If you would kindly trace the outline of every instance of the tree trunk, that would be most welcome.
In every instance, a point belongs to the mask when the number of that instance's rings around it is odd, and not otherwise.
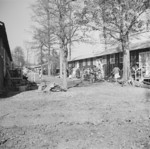
[[[68,54],[69,54],[69,60],[71,60],[71,41],[70,41],[70,43],[69,43],[69,51],[68,51]],[[70,37],[71,38],[71,37]],[[71,39],[70,39],[71,40]]]
[[[126,36],[123,41],[122,43],[123,57],[123,80],[125,81],[129,80],[130,74],[130,58],[129,43],[128,36]]]
[[[64,58],[63,63],[63,87],[66,91],[67,89],[67,62],[66,58]]]
[[[129,80],[130,72],[130,59],[129,61],[130,57],[129,49],[127,49],[124,51],[123,60],[123,80],[125,81]]]
[[[61,35],[60,42],[60,46],[61,44],[60,51],[60,71],[62,66],[62,75],[60,72],[60,76],[63,75],[63,87],[66,91],[67,89],[67,60],[68,52],[67,45],[65,43],[65,37],[66,39],[65,35],[66,37],[65,32],[65,22],[64,24],[65,20],[65,11],[62,11],[60,14],[59,22],[60,24],[60,37]],[[62,10],[66,10],[65,1],[66,0],[62,0],[60,1],[61,7]]]
[[[51,53],[50,52],[51,48],[51,44],[50,40],[51,36],[50,31],[50,25],[51,27],[50,22],[50,17],[49,8],[47,8],[47,19],[48,33],[48,75],[50,78],[51,72],[51,66],[50,57]],[[49,0],[47,0],[47,7],[49,4]]]
[[[71,35],[71,26],[70,24],[69,31],[69,40],[70,40],[68,53],[69,57],[68,55],[70,61],[71,59],[71,46],[72,42]],[[69,21],[71,25],[71,19],[72,15],[71,17],[72,9],[70,3],[69,4],[70,12],[69,17]]]
[[[42,80],[43,78],[43,65],[41,63],[41,73],[40,71],[41,75],[40,73],[41,77],[40,79]]]
[[[42,57],[43,59],[42,50],[42,45],[40,49],[41,51],[40,50],[41,54],[41,70],[42,76],[41,79],[43,76],[43,61]]]
[[[49,57],[48,60],[48,76],[51,76],[51,65]]]
[[[63,72],[62,74],[63,70],[63,56],[62,51],[63,53],[62,48],[61,46],[60,48],[60,78],[64,77],[63,76]]]
[[[66,46],[63,50],[63,87],[66,91],[67,89],[67,56],[65,52],[67,52],[65,48],[66,48]]]

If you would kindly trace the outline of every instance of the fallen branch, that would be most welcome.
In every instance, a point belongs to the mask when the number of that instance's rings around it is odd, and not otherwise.
[[[0,145],[6,144],[5,143],[9,140],[7,139],[3,140],[1,140],[0,143]]]
[[[48,85],[47,86],[43,91],[43,92],[47,92],[51,91],[54,92],[58,92],[62,91],[66,92],[66,90],[59,85],[58,85],[54,83],[51,83]]]

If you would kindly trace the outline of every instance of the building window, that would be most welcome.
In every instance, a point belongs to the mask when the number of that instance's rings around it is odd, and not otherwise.
[[[111,54],[113,55],[110,55],[110,64],[115,64],[115,54]]]
[[[91,65],[93,65],[93,59],[91,59]]]
[[[119,53],[119,62],[122,63],[123,63],[123,53]]]
[[[86,64],[86,61],[84,59],[83,61],[83,66],[87,65]]]
[[[107,64],[107,59],[105,55],[102,59],[102,64]]]
[[[87,65],[90,66],[91,64],[91,62],[89,58],[87,61]]]
[[[96,65],[96,59],[94,57],[93,61],[93,65],[97,66]]]
[[[68,64],[71,69],[72,65],[72,64],[70,63]]]
[[[73,69],[75,66],[75,62],[73,62],[72,65]]]
[[[79,61],[76,61],[75,63],[75,67],[78,68],[79,68]]]
[[[83,65],[83,61],[81,61],[83,60],[79,61],[79,67],[82,67]]]

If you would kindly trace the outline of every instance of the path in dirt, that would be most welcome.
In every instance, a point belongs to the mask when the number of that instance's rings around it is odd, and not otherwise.
[[[28,91],[0,101],[0,149],[101,149],[150,149],[150,143],[150,90],[131,87],[120,87],[118,84],[104,83],[91,84],[90,86],[73,88],[67,92],[51,93],[42,93],[35,91]]]

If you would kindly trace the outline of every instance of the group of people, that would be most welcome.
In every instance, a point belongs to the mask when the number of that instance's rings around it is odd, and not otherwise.
[[[138,64],[136,64],[132,66],[131,71],[131,75],[134,80],[141,80],[144,75],[147,75],[148,71],[146,71],[146,67],[139,67]]]
[[[104,79],[104,72],[103,67],[100,63],[98,66],[92,65],[94,66],[85,67],[81,68],[77,67],[71,68],[69,72],[70,72],[69,74],[69,78],[82,78],[84,80],[89,80],[93,82],[95,82],[97,80]]]
[[[68,68],[67,71],[67,75],[70,79],[73,78],[79,78],[77,79],[82,78],[84,80],[91,80],[89,81],[95,82],[97,80],[104,80],[105,76],[105,73],[103,63],[101,61],[97,61],[96,65],[83,67],[82,68],[78,67]],[[117,66],[119,65],[115,65],[111,72],[111,75],[113,79],[114,79],[116,83],[120,77],[121,79],[122,73],[122,69],[121,71],[119,67]],[[131,74],[130,76],[134,79],[135,79],[135,72],[139,69],[138,65],[133,65],[131,68]],[[43,73],[41,69],[39,71],[39,78],[42,79],[42,77]],[[132,76],[133,74],[134,76]]]
[[[141,74],[141,69],[140,71],[141,68],[139,68],[138,64],[134,64],[130,69],[130,73],[129,76],[130,74],[130,79],[134,80],[143,74]],[[112,71],[111,73],[113,76],[116,82],[118,81],[118,80],[121,76],[120,77],[121,71],[118,66],[115,66]],[[144,72],[143,70],[142,72]]]
[[[90,80],[90,82],[95,82],[97,80],[103,79],[101,70],[97,67],[94,65],[94,66],[84,69],[83,68],[82,76],[83,80]]]

